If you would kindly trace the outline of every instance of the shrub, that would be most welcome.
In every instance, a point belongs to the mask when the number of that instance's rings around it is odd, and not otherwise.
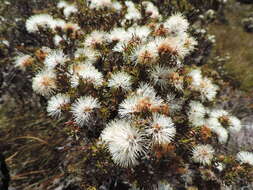
[[[176,188],[194,186],[200,189],[210,189],[236,183],[239,176],[247,179],[252,180],[252,153],[245,151],[239,152],[237,156],[231,154],[225,150],[227,142],[230,136],[241,131],[241,121],[227,111],[215,108],[219,88],[215,81],[210,78],[207,71],[203,71],[192,62],[187,60],[198,46],[198,42],[190,32],[191,25],[182,13],[174,13],[169,17],[163,16],[152,2],[146,1],[136,4],[131,1],[120,2],[107,0],[95,0],[91,1],[77,1],[73,4],[62,1],[57,4],[57,8],[52,14],[44,13],[31,16],[26,22],[26,29],[33,37],[38,39],[43,45],[34,51],[20,53],[15,59],[15,65],[22,70],[30,70],[36,74],[32,80],[32,88],[38,94],[43,96],[47,101],[47,113],[54,118],[64,117],[67,125],[79,131],[78,138],[85,139],[85,150],[88,156],[84,158],[85,170],[86,188],[93,186],[98,187],[110,175],[132,183],[136,183],[137,188],[151,188],[168,189],[172,186]],[[172,182],[171,186],[167,184],[172,179],[177,182]],[[179,181],[184,181],[183,186]]]

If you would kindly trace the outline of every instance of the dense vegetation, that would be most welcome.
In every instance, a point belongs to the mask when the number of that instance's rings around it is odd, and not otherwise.
[[[236,153],[241,150],[250,151],[248,144],[238,150],[230,143],[241,128],[240,121],[232,115],[231,106],[225,107],[229,112],[224,111],[222,105],[235,99],[223,91],[236,92],[229,86],[231,79],[223,70],[211,65],[223,61],[208,58],[214,42],[212,37],[206,32],[205,27],[216,18],[208,11],[211,7],[219,17],[223,17],[223,3],[218,1],[158,1],[153,3],[141,1],[115,3],[94,1],[90,4],[84,1],[77,1],[73,3],[44,1],[40,2],[14,1],[3,5],[2,11],[6,18],[1,32],[5,36],[2,42],[1,59],[3,105],[1,109],[1,150],[7,157],[7,162],[11,169],[12,185],[19,189],[60,189],[69,188],[90,189],[167,188],[210,189],[227,188],[231,185],[246,186],[252,179],[252,153],[246,152]],[[18,18],[6,16],[13,9]],[[238,106],[246,113],[250,112],[250,107],[246,107]],[[129,141],[125,134],[138,140]],[[10,26],[11,20],[15,20],[14,24]],[[128,154],[121,150],[127,149]]]

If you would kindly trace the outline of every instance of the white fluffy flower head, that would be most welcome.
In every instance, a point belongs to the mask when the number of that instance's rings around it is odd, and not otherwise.
[[[211,80],[205,77],[202,77],[201,71],[198,69],[194,69],[187,75],[191,77],[191,79],[192,79],[190,88],[193,90],[200,92],[200,96],[203,102],[205,100],[211,101],[215,98],[218,90],[219,89],[217,85],[213,84]]]
[[[171,118],[160,114],[154,114],[150,125],[146,130],[147,134],[151,135],[152,139],[152,144],[159,144],[159,145],[163,144],[167,144],[171,142],[176,133],[176,130]]]
[[[147,1],[143,1],[142,4],[143,5],[145,6],[145,13],[151,16],[150,17],[150,18],[157,19],[159,19],[161,17],[159,13],[158,8],[151,2]]]
[[[251,152],[246,151],[242,151],[238,153],[237,156],[237,160],[242,163],[248,164],[253,166],[253,153]]]
[[[58,117],[60,117],[62,115],[62,111],[66,105],[67,106],[70,102],[70,97],[68,95],[62,94],[58,94],[55,96],[51,97],[49,101],[48,102],[47,111],[49,116]]]
[[[227,142],[228,138],[228,131],[224,128],[218,125],[219,126],[212,127],[211,130],[213,132],[218,136],[218,139],[219,143],[223,144]]]
[[[125,15],[125,19],[128,20],[133,20],[135,21],[141,19],[141,14],[137,8],[135,6],[133,2],[129,1],[125,1],[125,5],[127,6],[127,13]]]
[[[68,59],[66,55],[64,54],[62,50],[53,50],[55,51],[51,51],[47,56],[44,62],[45,66],[49,69],[53,69],[58,65],[63,65]]]
[[[228,130],[231,132],[237,133],[241,130],[242,126],[241,122],[238,118],[234,116],[230,116],[229,119],[229,126]]]
[[[164,105],[164,101],[158,96],[157,96],[155,91],[153,87],[152,87],[148,84],[141,84],[139,88],[136,90],[135,94],[126,98],[120,105],[119,110],[119,114],[124,117],[127,116],[131,116],[131,114],[136,113],[137,113],[148,110],[152,110],[152,108],[162,106]]]
[[[158,53],[154,43],[148,43],[150,44],[143,45],[136,49],[136,50],[133,55],[133,60],[137,60],[135,61],[139,64],[151,64],[155,63],[158,57]]]
[[[56,80],[56,74],[51,70],[44,70],[40,72],[33,78],[32,85],[32,87],[35,92],[44,96],[50,95],[51,94],[57,89]]]
[[[79,125],[82,126],[87,122],[89,121],[91,117],[94,110],[100,108],[100,105],[97,99],[98,98],[94,98],[91,96],[85,96],[77,99],[75,103],[73,104],[71,108],[71,113],[72,111],[75,122]]]
[[[15,67],[21,68],[19,69],[24,70],[33,63],[33,60],[31,56],[29,55],[20,54],[16,57],[15,58],[15,63],[14,61]]]
[[[157,65],[153,67],[152,67],[150,71],[150,76],[154,83],[155,84],[156,84],[161,87],[165,89],[166,88],[168,87],[168,78],[170,71],[169,73],[170,68],[166,66],[161,65]]]
[[[196,69],[192,70],[189,74],[188,72],[188,77],[189,75],[192,79],[192,83],[191,81],[193,88],[196,86],[199,86],[202,80],[202,74],[200,69]]]
[[[145,142],[144,135],[136,129],[135,128],[131,126],[131,123],[125,120],[116,120],[111,122],[110,122],[103,131],[101,135],[102,140],[106,143],[110,152],[112,156],[113,161],[117,164],[123,167],[129,167],[134,166],[138,164],[138,158],[145,153]]]
[[[112,75],[111,77],[108,81],[108,85],[109,87],[117,89],[120,88],[126,91],[130,90],[131,88],[131,84],[132,84],[131,80],[131,76],[128,74],[124,72],[118,72],[113,74]]]
[[[170,34],[175,36],[180,35],[185,32],[186,32],[189,26],[189,24],[187,20],[181,13],[176,13],[178,14],[175,14],[168,18],[164,24],[165,28],[167,28]]]
[[[190,105],[190,109],[188,113],[188,118],[191,124],[193,124],[195,126],[201,126],[205,124],[205,116],[207,112],[205,108],[200,102],[196,101],[191,101],[189,105]]]
[[[212,101],[215,97],[217,93],[218,87],[217,85],[212,84],[211,80],[207,78],[203,78],[203,79],[200,83],[199,87],[197,87],[199,90],[200,91],[202,100],[208,99],[206,100]]]
[[[219,125],[224,127],[228,128],[229,131],[233,133],[237,133],[241,130],[242,126],[241,122],[237,117],[230,115],[231,114],[226,111],[221,109],[215,109],[211,111],[210,115],[213,120],[217,120],[218,123],[219,121]]]
[[[131,37],[136,37],[143,41],[145,41],[145,40],[149,35],[151,33],[151,29],[149,27],[145,26],[135,26],[128,28],[128,30],[127,31]]]
[[[85,69],[80,72],[80,78],[86,83],[90,83],[94,85],[96,87],[98,87],[102,85],[103,81],[103,74],[97,70],[94,66],[90,65],[88,65]]]
[[[31,33],[36,32],[40,31],[39,30],[39,27],[46,28],[54,29],[55,25],[55,21],[52,16],[51,16],[47,14],[36,14],[38,15],[34,15],[29,18],[26,22],[26,27],[27,31]]]
[[[64,16],[68,18],[70,15],[76,13],[78,10],[75,5],[68,5],[64,8],[63,12]]]
[[[198,145],[194,147],[192,152],[193,156],[192,157],[194,162],[199,163],[205,165],[210,165],[213,158],[214,150],[211,145]]]
[[[75,52],[75,58],[79,58],[84,57],[86,61],[92,63],[96,62],[96,61],[98,58],[100,54],[95,50],[91,48],[85,47],[83,48],[78,48]]]
[[[106,40],[107,42],[107,34],[105,32],[101,31],[99,31],[95,30],[86,37],[84,44],[87,47],[94,48],[98,45],[99,45],[103,44]]]
[[[108,39],[110,42],[117,41],[128,41],[133,37],[123,28],[114,28],[108,35]]]

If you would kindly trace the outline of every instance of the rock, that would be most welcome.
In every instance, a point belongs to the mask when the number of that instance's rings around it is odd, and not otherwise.
[[[242,22],[244,28],[246,32],[248,32],[253,33],[253,16],[250,16],[250,17],[243,19]]]

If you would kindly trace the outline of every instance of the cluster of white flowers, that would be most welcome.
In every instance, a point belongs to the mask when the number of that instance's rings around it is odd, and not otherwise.
[[[119,106],[119,112],[120,116],[124,117],[128,116],[132,116],[132,114],[142,112],[146,110],[150,110],[154,109],[158,107],[162,107],[164,105],[164,101],[158,96],[157,96],[155,91],[154,88],[147,84],[141,84],[134,94],[125,99]]]
[[[232,134],[234,133],[238,133],[241,129],[242,125],[240,120],[234,116],[230,115],[227,111],[220,109],[209,109],[204,107],[203,104],[197,101],[193,101],[189,104],[190,108],[188,112],[188,117],[191,124],[195,127],[201,127],[205,126],[209,128],[212,132],[216,134],[220,143],[226,143],[228,139],[228,129]]]
[[[201,98],[204,102],[205,99],[209,101],[212,101],[215,97],[217,93],[218,87],[217,85],[213,84],[212,84],[211,80],[205,77],[203,78],[200,70],[198,69],[194,69],[196,70],[192,70],[189,74],[190,77],[192,78],[191,89],[196,91],[200,93],[201,94]]]
[[[39,71],[34,77],[32,87],[35,92],[48,98],[48,105],[47,110],[49,115],[58,118],[68,112],[74,122],[81,127],[88,127],[95,118],[99,119],[101,109],[116,112],[115,116],[105,127],[101,135],[102,140],[111,154],[114,162],[123,167],[131,167],[136,165],[157,146],[168,145],[176,140],[179,132],[177,124],[180,117],[173,117],[181,112],[187,111],[186,125],[195,128],[206,126],[217,135],[220,143],[225,143],[228,138],[228,132],[238,132],[241,127],[240,120],[225,111],[205,107],[207,102],[214,101],[219,88],[211,80],[203,75],[200,69],[185,70],[184,59],[193,52],[198,43],[188,32],[189,22],[182,14],[178,13],[166,19],[162,19],[157,7],[149,1],[143,1],[140,6],[130,1],[120,2],[108,0],[93,0],[87,2],[86,7],[90,12],[99,10],[116,11],[126,8],[122,20],[119,20],[117,26],[108,30],[84,30],[77,24],[60,19],[55,19],[51,16],[46,14],[35,15],[29,18],[26,23],[26,30],[31,33],[41,33],[45,30],[51,30],[55,48],[41,48]],[[211,164],[215,152],[211,145],[204,145],[196,139],[197,143],[192,152],[192,160],[203,165]],[[78,11],[77,7],[61,0],[57,6],[62,10],[66,20],[70,20]],[[34,62],[33,56],[20,54],[15,60],[15,65],[23,70]],[[141,5],[146,16],[151,20],[153,24],[142,24],[138,22],[143,16],[140,10]],[[249,163],[249,159],[253,155],[240,154],[238,160]],[[119,62],[109,58],[120,54]],[[116,101],[117,105],[107,105]],[[72,44],[71,49],[66,45]],[[109,110],[111,106],[116,110]],[[78,38],[79,31],[82,36]],[[62,46],[62,42],[68,47]]]

